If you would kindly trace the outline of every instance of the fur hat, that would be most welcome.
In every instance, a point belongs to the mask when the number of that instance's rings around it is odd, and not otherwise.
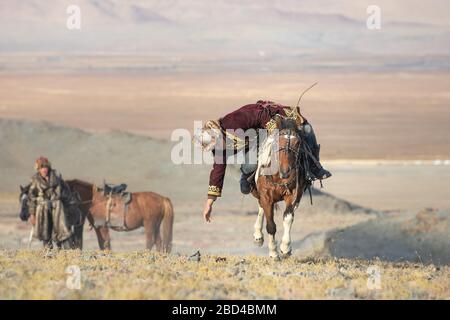
[[[218,120],[208,120],[204,125],[202,129],[195,133],[192,141],[195,145],[199,145],[203,150],[208,151],[212,150],[214,148],[216,140],[221,136],[221,128]]]
[[[38,158],[35,163],[35,170],[38,170],[44,167],[51,169],[51,164],[47,158],[42,156]]]

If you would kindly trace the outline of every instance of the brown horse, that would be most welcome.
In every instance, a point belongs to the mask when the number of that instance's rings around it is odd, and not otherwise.
[[[80,199],[79,207],[83,213],[83,225],[86,218],[95,231],[97,236],[99,247],[102,250],[106,249],[110,249],[110,242],[109,229],[106,227],[99,227],[95,226],[94,218],[89,211],[91,204],[93,196],[93,191],[94,185],[90,183],[76,179],[71,180],[66,180],[66,182],[69,186],[72,191],[77,193]],[[79,237],[81,243],[79,246],[81,250],[82,247],[82,231]]]
[[[173,208],[170,199],[152,192],[137,192],[131,194],[131,201],[128,205],[120,195],[114,195],[110,197],[104,194],[103,189],[92,186],[91,190],[92,198],[89,208],[89,214],[93,221],[92,224],[96,230],[99,237],[100,248],[111,249],[109,232],[108,228],[118,231],[131,231],[141,227],[145,227],[146,239],[146,248],[151,250],[154,244],[158,251],[169,253],[171,251],[172,243],[173,223],[174,219]],[[123,225],[115,226],[109,224],[109,216],[122,216]],[[162,233],[160,228],[162,224]]]
[[[301,134],[297,127],[295,120],[284,118],[277,116],[275,120],[279,129],[278,140],[273,142],[280,148],[277,150],[273,150],[273,155],[278,157],[278,169],[272,174],[259,176],[257,180],[256,187],[252,190],[252,194],[258,199],[259,205],[258,215],[255,226],[254,240],[256,244],[261,246],[264,240],[262,232],[264,217],[267,219],[266,228],[269,238],[269,256],[275,259],[280,259],[277,247],[277,243],[275,239],[276,227],[274,220],[274,209],[277,202],[284,200],[286,205],[283,218],[284,233],[280,247],[282,257],[287,257],[292,253],[290,232],[294,217],[294,212],[300,201],[306,186],[305,173],[300,169],[305,157],[301,151],[302,144]]]

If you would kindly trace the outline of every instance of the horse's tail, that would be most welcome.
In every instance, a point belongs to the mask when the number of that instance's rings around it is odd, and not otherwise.
[[[172,246],[173,228],[174,216],[172,203],[171,203],[170,199],[166,198],[163,201],[163,209],[162,232],[162,240],[163,252],[170,253]]]

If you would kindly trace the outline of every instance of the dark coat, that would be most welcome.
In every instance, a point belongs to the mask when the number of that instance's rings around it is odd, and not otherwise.
[[[71,236],[67,221],[65,209],[62,199],[64,195],[63,180],[53,169],[49,173],[49,181],[45,180],[38,172],[32,177],[28,195],[29,199],[28,205],[30,214],[35,214],[36,218],[34,237],[43,241],[48,241],[52,240],[57,242],[61,242],[67,239]]]

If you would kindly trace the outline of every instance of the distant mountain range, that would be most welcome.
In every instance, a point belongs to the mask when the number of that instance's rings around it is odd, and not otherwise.
[[[193,49],[198,51],[223,49],[257,53],[262,50],[274,53],[278,50],[295,50],[299,52],[324,51],[383,53],[410,53],[413,48],[421,49],[423,53],[448,53],[450,42],[440,40],[450,40],[450,25],[436,23],[430,18],[424,21],[410,20],[420,12],[414,12],[414,2],[402,0],[404,9],[398,4],[393,13],[381,5],[382,28],[378,31],[371,31],[366,28],[366,5],[355,5],[348,1],[334,1],[347,3],[333,9],[332,1],[248,1],[150,0],[146,1],[92,0],[82,0],[69,2],[80,6],[82,26],[81,32],[67,30],[66,25],[68,1],[56,0],[45,1],[37,0],[19,0],[15,1],[3,1],[0,5],[0,17],[3,27],[1,32],[0,47],[2,51],[22,50],[27,51],[51,51],[58,50],[81,51],[153,51]],[[442,1],[427,1],[427,6],[438,6]],[[447,3],[447,12],[450,7]]]
[[[154,54],[166,56],[173,59],[195,56],[204,60],[223,58],[230,60],[252,59],[281,61],[285,58],[302,56],[351,58],[357,60],[366,60],[373,56],[445,56],[450,54],[450,21],[443,16],[450,11],[450,2],[441,0],[427,1],[426,5],[421,1],[376,1],[381,9],[382,26],[380,30],[368,30],[366,25],[368,1],[294,0],[250,0],[236,1],[164,0],[130,1],[116,0],[49,0],[8,0],[0,2],[0,53],[19,52],[108,53]],[[69,4],[77,4],[81,10],[81,31],[71,31],[66,28],[66,9]]]

